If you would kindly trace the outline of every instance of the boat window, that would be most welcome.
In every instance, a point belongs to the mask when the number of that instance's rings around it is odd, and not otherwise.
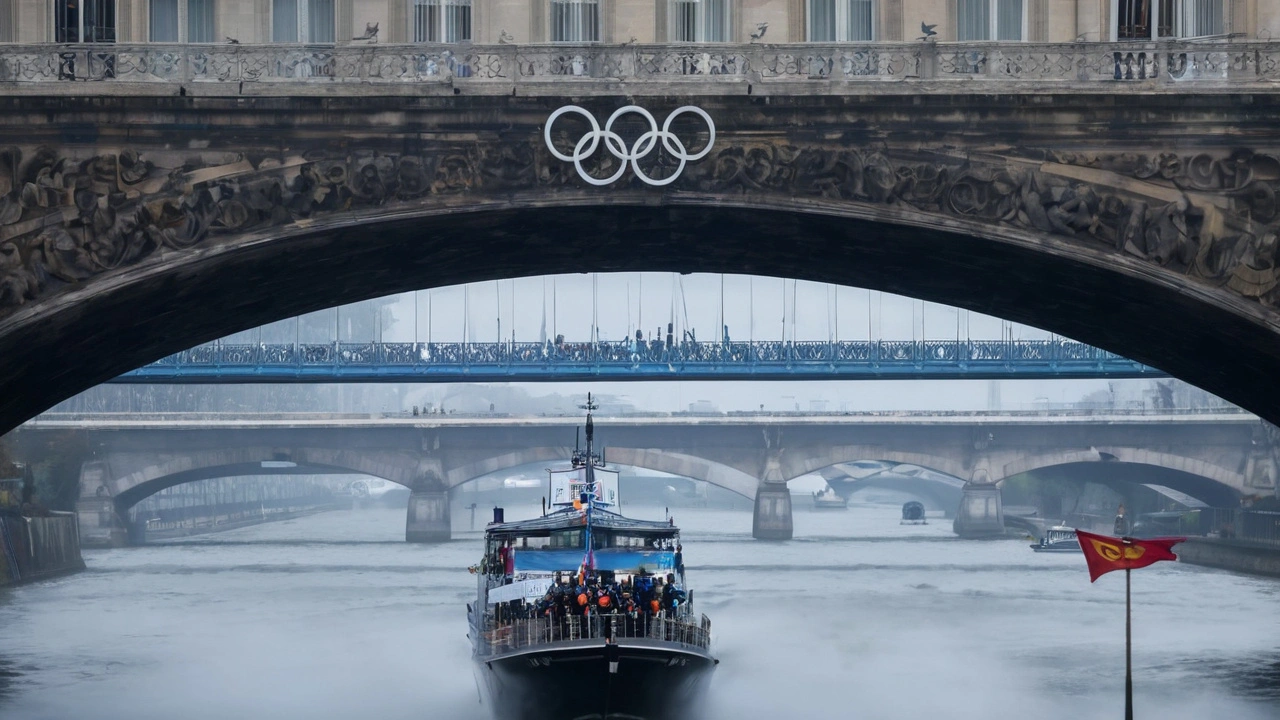
[[[550,541],[550,547],[555,548],[581,548],[583,545],[583,532],[580,528],[571,530],[559,530],[551,532]]]
[[[622,548],[639,549],[645,547],[645,536],[634,534],[616,534],[612,539],[611,547]]]
[[[523,549],[536,549],[545,548],[550,545],[551,539],[545,536],[538,536],[536,537],[524,537],[520,539],[522,543],[518,546]]]

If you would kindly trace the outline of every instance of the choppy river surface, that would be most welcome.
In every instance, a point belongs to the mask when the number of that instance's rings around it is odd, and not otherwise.
[[[480,554],[479,532],[466,532],[466,511],[453,543],[418,547],[403,543],[403,509],[334,512],[162,545],[87,553],[88,573],[0,593],[0,716],[7,720],[84,718],[121,719],[342,718],[484,720],[470,668],[464,605],[475,593],[467,568]],[[794,718],[1082,720],[1122,717],[1124,575],[1114,572],[1091,586],[1081,556],[1033,554],[1024,541],[962,541],[941,518],[925,526],[900,526],[895,506],[861,506],[842,513],[796,512],[797,541],[774,544],[750,539],[750,514],[700,510],[676,511],[698,606],[712,618],[718,667],[708,720],[774,720]],[[1144,720],[1249,720],[1280,717],[1280,582],[1163,562],[1134,574],[1136,715]]]

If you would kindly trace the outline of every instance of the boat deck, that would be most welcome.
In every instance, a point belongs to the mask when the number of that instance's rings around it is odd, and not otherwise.
[[[474,628],[480,635],[473,640],[477,657],[501,655],[528,648],[581,641],[617,641],[626,639],[645,640],[678,646],[706,653],[710,645],[710,620],[703,614],[698,620],[691,616],[668,618],[661,615],[634,618],[621,614],[585,616],[571,616],[558,619],[551,617],[520,619],[501,622],[486,622],[484,628]]]

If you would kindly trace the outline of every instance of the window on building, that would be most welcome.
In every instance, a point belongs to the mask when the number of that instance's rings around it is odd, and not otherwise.
[[[272,42],[334,43],[335,38],[335,19],[334,0],[272,0]]]
[[[672,42],[729,42],[731,28],[729,0],[670,0],[668,17],[669,23],[668,36]]]
[[[15,4],[16,0],[0,0],[0,42],[12,42],[16,41],[16,31]]]
[[[215,26],[216,11],[215,6],[216,0],[187,0],[187,24],[188,34],[187,41],[193,43],[211,43],[216,41]]]
[[[550,34],[552,42],[598,42],[600,37],[600,13],[598,0],[551,0]]]
[[[853,42],[874,40],[874,0],[808,0],[808,39],[813,42]]]
[[[214,42],[215,0],[150,0],[149,19],[151,42],[178,42],[209,43]],[[186,35],[180,35],[181,16],[179,12],[180,3],[185,3],[186,15]]]
[[[1023,39],[1024,10],[1025,0],[957,0],[957,40],[962,41],[1019,41]]]
[[[1225,33],[1225,23],[1224,0],[1183,0],[1183,6],[1181,16],[1181,26],[1178,33],[1180,37],[1198,37],[1210,35],[1219,35]]]
[[[413,42],[433,42],[450,43],[471,40],[471,0],[414,0],[411,7],[412,13]]]
[[[55,42],[72,43],[86,42],[109,43],[116,42],[116,15],[115,0],[55,0]]]
[[[175,43],[180,41],[179,35],[178,0],[151,0],[149,17],[150,33],[150,42],[164,42]]]
[[[1115,34],[1117,40],[1151,40],[1173,37],[1196,37],[1223,34],[1225,30],[1225,0],[1116,0],[1113,5]]]

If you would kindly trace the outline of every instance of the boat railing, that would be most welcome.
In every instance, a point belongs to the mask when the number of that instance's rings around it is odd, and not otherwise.
[[[568,641],[585,640],[614,640],[631,638],[658,640],[708,651],[710,644],[710,621],[704,614],[695,619],[691,614],[674,617],[661,613],[657,615],[641,615],[634,618],[624,614],[582,616],[525,618],[498,622],[488,621],[478,644],[480,653],[484,655],[497,655],[520,649]]]

